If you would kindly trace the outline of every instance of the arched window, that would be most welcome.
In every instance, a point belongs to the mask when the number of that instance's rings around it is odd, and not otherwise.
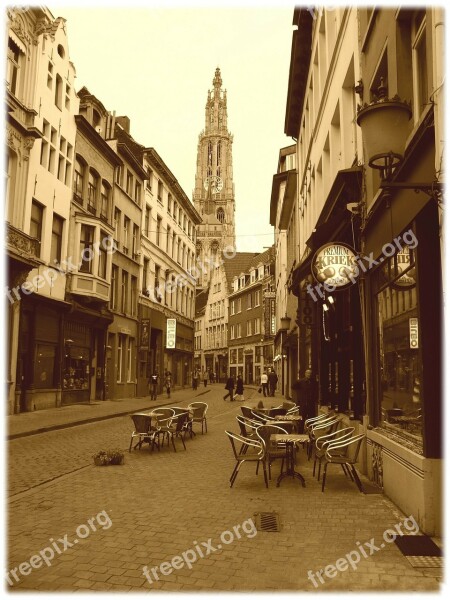
[[[216,158],[217,162],[217,166],[219,167],[221,163],[221,141],[218,141],[217,146],[217,154]]]
[[[78,155],[75,161],[73,190],[74,200],[83,206],[83,185],[85,174],[85,165]]]
[[[219,244],[217,240],[215,240],[211,242],[211,244],[210,249],[211,247],[211,252],[213,255],[217,254],[217,253],[219,249]]]
[[[208,143],[208,166],[212,166],[212,154],[213,156],[212,144],[210,140]]]
[[[217,218],[220,222],[220,223],[224,223],[225,218],[225,214],[223,208],[219,207],[217,210],[216,214]]]

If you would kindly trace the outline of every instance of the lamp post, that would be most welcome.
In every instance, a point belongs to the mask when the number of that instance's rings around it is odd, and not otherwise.
[[[283,397],[285,393],[284,368],[284,360],[283,337],[283,333],[287,333],[290,327],[291,318],[286,315],[280,319],[281,344],[281,369],[282,389],[282,393]]]

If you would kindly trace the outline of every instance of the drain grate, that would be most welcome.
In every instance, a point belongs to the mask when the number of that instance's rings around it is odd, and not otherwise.
[[[257,531],[272,532],[280,532],[280,522],[278,513],[274,512],[260,512],[258,513],[254,513],[255,523]]]
[[[406,556],[406,558],[413,568],[444,568],[444,557],[428,556]]]

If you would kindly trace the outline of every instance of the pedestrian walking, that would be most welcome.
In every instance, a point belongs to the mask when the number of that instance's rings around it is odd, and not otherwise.
[[[165,377],[165,379],[164,383],[166,390],[167,396],[170,400],[171,394],[172,377],[170,371],[167,371]]]
[[[243,382],[242,375],[243,374],[239,373],[236,383],[236,390],[235,399],[238,401],[243,401],[244,399],[244,386]]]
[[[197,390],[199,377],[199,374],[197,369],[196,368],[193,372],[192,379],[192,386],[193,390]]]
[[[207,386],[209,374],[208,370],[205,370],[203,375],[203,379],[204,387],[206,388]]]
[[[264,397],[268,396],[269,395],[268,382],[268,376],[266,371],[264,371],[261,376],[261,386],[263,393]]]
[[[159,376],[158,371],[155,369],[149,380],[150,394],[150,398],[152,401],[157,399],[158,390]]]
[[[225,401],[229,396],[230,398],[230,402],[234,401],[234,393],[235,383],[234,378],[230,375],[228,378],[226,383],[225,388],[228,392],[223,398]]]
[[[269,392],[269,396],[275,396],[275,392],[278,380],[278,377],[276,373],[273,368],[271,368],[268,376]]]

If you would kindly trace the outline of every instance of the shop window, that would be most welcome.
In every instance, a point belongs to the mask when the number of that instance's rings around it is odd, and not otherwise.
[[[379,358],[380,362],[379,403],[380,425],[417,441],[422,441],[422,382],[418,310],[417,305],[417,286],[414,250],[405,246],[385,263],[378,273],[378,288],[376,299],[378,321],[377,325]]]
[[[65,355],[63,379],[63,389],[68,390],[89,390],[90,365],[90,355],[89,348],[81,346],[74,346],[66,346]]]
[[[111,272],[111,286],[110,303],[110,307],[113,311],[117,309],[118,287],[118,267],[113,264]]]
[[[51,388],[54,387],[54,374],[56,350],[56,345],[44,344],[40,344],[38,343],[36,347],[36,357],[35,364],[34,383],[35,387],[39,389]]]
[[[101,230],[101,237],[102,243],[99,245],[98,250],[99,261],[98,262],[98,276],[106,280],[107,270],[107,253],[105,247],[106,246],[105,241],[106,241],[107,245],[109,241],[109,237],[107,233]]]
[[[124,337],[126,337],[122,334],[119,334],[118,338],[117,355],[117,366],[116,370],[117,374],[117,383],[121,383],[122,381],[123,365],[123,357]]]
[[[105,182],[102,182],[101,187],[101,198],[100,217],[103,221],[108,222],[109,218],[110,191],[109,185]]]

